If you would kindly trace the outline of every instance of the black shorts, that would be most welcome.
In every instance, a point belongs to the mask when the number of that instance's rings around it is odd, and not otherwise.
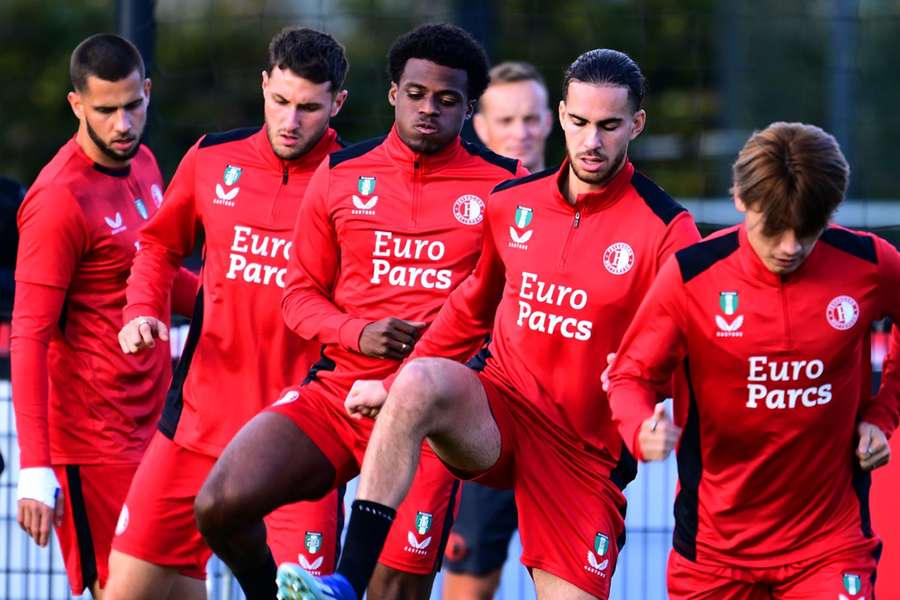
[[[473,482],[464,482],[459,514],[451,533],[445,552],[445,568],[454,573],[481,576],[500,569],[505,561],[510,540],[517,527],[517,512],[513,491],[490,488]]]

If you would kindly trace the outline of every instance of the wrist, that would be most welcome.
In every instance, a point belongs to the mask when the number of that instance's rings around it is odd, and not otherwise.
[[[50,507],[54,507],[60,490],[60,486],[52,467],[31,467],[20,469],[17,490],[17,500],[30,499],[36,500]]]

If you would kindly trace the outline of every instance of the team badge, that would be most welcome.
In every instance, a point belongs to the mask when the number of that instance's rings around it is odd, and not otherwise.
[[[156,207],[159,208],[163,201],[163,194],[160,186],[156,184],[151,184],[151,196]]]
[[[853,595],[860,593],[861,589],[861,579],[857,574],[843,573],[843,586],[847,593]]]
[[[843,295],[834,298],[829,304],[826,310],[826,317],[830,325],[837,330],[846,330],[852,328],[859,318],[860,310],[856,301],[850,296]]]
[[[527,227],[532,223],[533,211],[531,208],[519,205],[516,209],[515,216],[515,226],[520,229],[523,229]]]
[[[321,532],[307,531],[305,534],[304,543],[306,550],[311,554],[315,554],[319,552],[321,548],[323,539],[323,535]]]
[[[595,537],[594,544],[594,549],[597,555],[601,557],[607,553],[609,546],[609,538],[605,535],[598,532]]]
[[[609,246],[605,251],[603,257],[603,262],[606,270],[615,275],[621,275],[630,271],[634,264],[635,260],[634,252],[630,245],[624,242],[618,242]]]
[[[242,168],[233,166],[231,165],[227,165],[224,172],[223,179],[226,186],[232,186],[236,184],[240,178],[242,173]]]
[[[461,223],[467,225],[475,225],[481,223],[483,219],[485,210],[485,205],[481,198],[475,195],[463,195],[456,200],[453,207],[453,212],[456,219]]]
[[[360,176],[358,179],[358,190],[361,195],[366,196],[370,195],[374,192],[376,184],[376,178],[374,177]]]
[[[737,311],[739,300],[737,292],[728,291],[720,292],[720,306],[723,313],[727,316],[733,315]]]
[[[416,532],[420,535],[425,535],[431,528],[433,520],[432,514],[424,512],[417,512],[415,523]]]
[[[137,198],[133,201],[138,212],[143,219],[146,220],[150,217],[149,216],[146,206],[144,202],[141,198]]]

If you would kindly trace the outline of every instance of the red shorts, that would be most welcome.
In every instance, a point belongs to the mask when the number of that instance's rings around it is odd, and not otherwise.
[[[199,579],[206,579],[206,564],[212,553],[197,528],[194,513],[194,500],[215,462],[216,458],[184,448],[157,431],[136,473],[121,512],[112,546],[115,550],[160,566],[176,569],[183,575]],[[318,501],[292,504],[278,509],[265,518],[268,543],[277,562],[286,561],[299,562],[317,574],[327,574],[334,570],[342,517],[342,508],[336,491]]]
[[[397,570],[414,574],[429,574],[439,570],[450,528],[458,506],[460,482],[448,472],[430,449],[423,446],[423,450],[412,486],[406,498],[400,505],[379,560],[384,565]],[[288,417],[307,435],[332,463],[336,471],[335,486],[339,486],[354,478],[358,473],[374,423],[371,419],[356,420],[350,417],[343,408],[344,398],[336,399],[323,390],[316,381],[307,385],[288,388],[281,395],[282,400],[266,409]]]
[[[841,600],[873,600],[879,540],[872,538],[850,548],[845,547],[843,542],[835,544],[836,550],[828,555],[773,568],[736,568],[702,565],[691,561],[674,550],[670,552],[667,577],[669,599],[675,600],[815,600],[827,598]]]
[[[482,374],[478,374],[501,436],[501,454],[494,466],[482,473],[464,475],[484,485],[513,489],[519,513],[519,528],[523,550],[521,562],[530,569],[540,569],[560,578],[601,599],[608,599],[611,580],[624,536],[625,499],[620,489],[604,473],[609,473],[609,459],[584,449],[574,441],[566,439],[519,400],[513,398]]]
[[[108,578],[108,559],[117,517],[127,494],[132,479],[138,464],[118,464],[114,465],[56,465],[53,469],[60,484],[65,503],[65,509],[61,526],[56,529],[73,595],[80,595],[97,580],[103,589]]]

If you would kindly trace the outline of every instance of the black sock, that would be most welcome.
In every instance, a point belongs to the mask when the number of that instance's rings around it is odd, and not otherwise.
[[[358,598],[362,598],[377,562],[396,514],[394,509],[377,503],[363,500],[355,500],[352,505],[350,518],[344,548],[336,572],[344,576],[350,583],[356,592]]]
[[[233,573],[248,600],[274,600],[278,591],[276,582],[277,568],[271,551],[267,546],[267,555],[264,562],[253,568]]]

